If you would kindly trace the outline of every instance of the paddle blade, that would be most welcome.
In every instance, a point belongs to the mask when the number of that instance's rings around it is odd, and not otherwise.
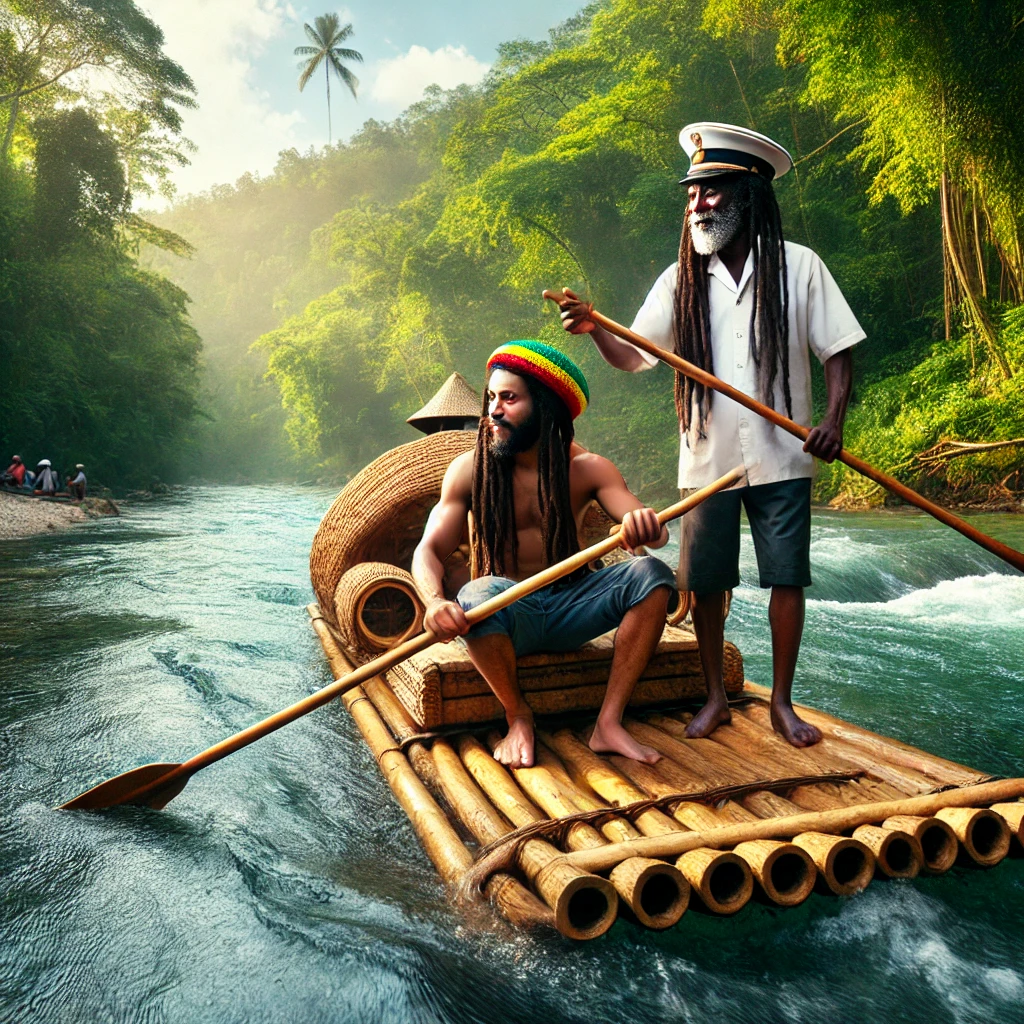
[[[191,776],[185,775],[166,786],[141,794],[135,799],[128,799],[145,787],[149,786],[178,767],[177,763],[155,763],[142,766],[114,777],[88,790],[62,805],[58,809],[73,809],[98,810],[127,803],[161,809],[183,790]]]

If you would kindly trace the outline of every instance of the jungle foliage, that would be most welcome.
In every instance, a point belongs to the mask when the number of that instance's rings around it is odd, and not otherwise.
[[[596,399],[579,425],[581,441],[624,465],[632,484],[653,499],[671,492],[678,443],[667,370],[626,377],[605,366],[585,339],[568,339],[540,298],[543,287],[569,285],[592,297],[604,312],[628,322],[657,274],[675,259],[682,212],[680,125],[704,119],[745,124],[780,140],[795,155],[796,169],[776,185],[788,238],[815,248],[829,266],[869,335],[856,354],[857,390],[846,436],[849,447],[916,482],[923,471],[915,455],[946,437],[991,441],[1024,437],[1021,330],[1023,202],[1016,178],[1023,163],[1024,2],[1018,0],[602,0],[538,41],[508,42],[482,86],[429,94],[392,124],[369,123],[351,142],[313,154],[284,153],[274,175],[214,191],[173,208],[159,223],[193,240],[199,256],[189,265],[162,256],[160,264],[196,298],[199,329],[225,365],[223,424],[234,423],[234,441],[221,449],[234,467],[277,464],[268,440],[277,428],[270,393],[252,385],[262,358],[285,411],[288,442],[301,476],[350,474],[375,453],[414,434],[402,422],[457,368],[479,388],[486,354],[509,337],[538,336],[565,346],[585,367]],[[1022,449],[1001,449],[999,455],[950,461],[933,483],[998,488]],[[818,496],[880,499],[837,468],[820,478]]]
[[[3,0],[0,4],[0,436],[0,448],[6,457],[19,452],[29,465],[46,456],[61,471],[83,461],[93,483],[142,484],[175,474],[198,408],[200,343],[186,313],[187,296],[178,286],[138,265],[137,252],[142,240],[187,253],[187,242],[131,213],[132,196],[166,188],[170,167],[185,160],[179,107],[192,105],[193,86],[183,70],[163,54],[161,30],[129,0]],[[106,68],[112,91],[97,93],[84,73],[90,68]]]

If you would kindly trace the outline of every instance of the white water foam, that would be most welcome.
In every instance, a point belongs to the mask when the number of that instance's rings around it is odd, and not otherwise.
[[[941,582],[930,588],[923,588],[885,602],[852,603],[832,601],[808,601],[808,605],[815,608],[841,610],[846,616],[860,612],[877,612],[907,620],[926,620],[933,624],[983,624],[987,626],[1024,626],[1024,576],[991,573],[983,576],[967,576]]]

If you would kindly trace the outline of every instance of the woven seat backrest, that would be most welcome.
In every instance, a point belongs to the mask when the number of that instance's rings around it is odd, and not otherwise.
[[[472,431],[442,431],[388,451],[358,473],[339,494],[324,517],[314,538],[310,556],[310,577],[321,611],[334,624],[334,593],[341,576],[356,563],[369,561],[389,563],[409,570],[413,552],[422,535],[427,516],[438,500],[445,471],[454,459],[474,446],[477,434]]]

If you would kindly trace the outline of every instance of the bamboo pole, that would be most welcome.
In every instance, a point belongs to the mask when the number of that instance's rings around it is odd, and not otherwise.
[[[990,809],[1001,816],[1007,824],[1012,834],[1019,845],[1024,845],[1024,803],[1019,802],[1015,803],[1003,803],[993,805]]]
[[[793,843],[809,854],[814,862],[825,885],[836,895],[851,895],[863,889],[869,884],[875,869],[875,859],[870,849],[860,840],[808,830],[793,837]]]
[[[910,795],[926,794],[933,791],[939,785],[962,785],[979,781],[985,777],[973,772],[969,783],[964,780],[955,783],[930,777],[915,767],[899,763],[903,759],[898,748],[890,748],[884,743],[858,743],[845,736],[841,738],[833,735],[829,736],[831,749],[836,751],[853,766],[869,772],[877,778]],[[755,702],[743,708],[738,709],[739,713],[756,722],[770,723],[770,711],[767,705]],[[808,709],[800,706],[800,714],[810,723],[819,726],[827,736],[828,726]]]
[[[935,816],[949,825],[957,836],[965,853],[976,863],[984,867],[993,866],[1003,859],[1009,851],[1011,837],[1009,828],[1003,817],[986,808],[961,807],[943,807],[935,812]]]
[[[421,730],[386,682],[378,676],[364,682],[362,688],[397,740],[403,743],[410,737],[415,735]],[[434,761],[424,743],[416,741],[408,744],[405,750],[406,755],[418,775],[435,797],[443,794],[437,775]]]
[[[852,836],[870,849],[874,856],[879,873],[889,878],[915,878],[919,873],[923,863],[923,853],[919,841],[912,835],[904,831],[872,825],[860,825],[854,831]]]
[[[689,886],[680,872],[667,863],[645,858],[631,858],[616,866],[608,878],[640,923],[658,930],[675,925],[686,910],[689,900]],[[595,808],[584,798],[577,799],[571,782],[566,775],[567,787],[549,761],[554,755],[538,746],[534,766],[510,769],[513,777],[530,798],[553,820]],[[584,822],[576,822],[569,826],[566,835],[566,845],[573,850],[587,850],[607,846],[609,841],[591,825]],[[605,824],[618,841],[639,837],[640,832],[620,819]],[[494,733],[488,737],[492,749],[501,738]]]
[[[466,769],[496,807],[519,829],[534,822],[545,820],[547,816],[530,801],[504,769],[475,737],[463,733],[457,741],[460,756]]]
[[[804,901],[814,889],[817,872],[813,861],[806,851],[791,843],[784,843],[773,840],[755,840],[738,844],[732,851],[746,862],[768,898],[780,906],[794,906]]]
[[[615,888],[607,879],[580,870],[569,865],[556,847],[545,841],[530,838],[524,841],[518,853],[518,863],[539,895],[554,912],[555,927],[566,937],[581,940],[596,938],[610,928],[616,917],[618,901]],[[490,844],[512,830],[466,770],[457,754],[445,740],[435,740],[432,750],[442,785],[461,819],[482,844]]]
[[[759,766],[765,774],[774,774],[778,777],[796,774],[812,775],[827,772],[847,772],[860,768],[836,753],[829,739],[808,748],[795,748],[772,731],[761,727],[741,714],[734,714],[730,722],[716,728],[710,739],[728,748]],[[777,813],[796,813],[800,810],[825,810],[844,805],[856,805],[875,799],[893,799],[912,794],[887,784],[862,780],[813,783],[794,787],[787,793],[789,809],[779,809]],[[693,715],[685,713],[665,719],[664,728],[683,730]],[[760,794],[755,794],[752,803],[759,803]]]
[[[700,847],[682,854],[676,861],[676,866],[683,874],[708,910],[719,915],[731,915],[736,913],[748,903],[753,893],[753,878],[751,869],[745,860],[733,852]]]
[[[344,695],[343,702],[359,728],[392,791],[408,817],[425,851],[443,879],[450,884],[458,883],[472,864],[472,856],[461,841],[445,815],[402,753],[394,747],[394,740],[369,700],[364,698],[360,687]],[[516,879],[504,872],[493,874],[484,888],[485,895],[510,922],[522,927],[541,925],[555,926],[555,915]],[[306,607],[331,669],[336,677],[347,673],[349,666],[314,603]]]
[[[949,870],[955,862],[958,854],[959,846],[956,834],[947,823],[933,816],[896,815],[886,818],[882,823],[882,827],[908,833],[916,839],[922,850],[922,873],[929,875],[939,875]]]
[[[553,736],[544,736],[545,743],[557,750],[581,785],[587,785],[613,806],[633,804],[646,798],[671,796],[682,788],[698,788],[702,783],[697,779],[682,787],[674,787],[657,775],[664,762],[651,766],[625,758],[613,758],[624,774],[619,774],[568,730],[562,730]],[[792,844],[766,840],[734,851],[746,864],[769,899],[780,905],[789,907],[803,901],[813,888],[816,870],[809,856]],[[715,826],[737,820],[755,820],[755,816],[729,800],[723,810],[692,801],[681,801],[674,806],[672,818],[654,808],[637,815],[636,820],[647,835],[664,835],[669,832]],[[732,908],[716,910],[728,914],[741,908],[734,903],[746,885],[735,883],[735,866],[730,860],[689,859],[683,872],[704,900],[704,894],[719,906]],[[636,776],[631,783],[628,777],[632,769]],[[732,898],[724,898],[732,890]]]
[[[627,720],[623,724],[631,735],[640,742],[651,747],[680,766],[684,766],[688,772],[699,774],[708,784],[714,786],[756,781],[760,778],[759,773],[745,760],[709,739],[678,739],[651,724]]]
[[[1014,800],[1024,797],[1024,778],[994,781],[933,794],[842,808],[824,812],[806,812],[798,815],[718,827],[702,831],[643,838],[609,846],[602,849],[569,854],[564,857],[567,862],[588,870],[608,870],[627,856],[644,856],[658,858],[675,856],[704,845],[714,848],[731,847],[748,840],[766,838],[791,838],[803,832],[817,831],[829,834],[838,834],[862,824],[878,823],[895,815],[935,815],[941,809],[951,807],[970,807]]]
[[[658,347],[648,340],[591,308],[586,317],[607,331],[671,366],[678,372],[729,398],[803,441],[807,439],[810,430],[677,355]],[[837,457],[842,463],[942,522],[1020,571],[1024,571],[1024,554],[989,536],[953,514],[925,498],[893,477],[882,472],[843,448]],[[566,296],[546,290],[543,296],[559,304],[566,301]]]
[[[820,729],[825,736],[837,741],[839,747],[833,747],[843,758],[849,758],[855,749],[874,756],[895,767],[905,768],[922,776],[929,777],[944,785],[960,786],[971,785],[984,781],[988,776],[971,768],[934,755],[898,740],[880,735],[813,708],[798,704],[801,715]],[[747,682],[744,688],[745,692],[762,699],[737,708],[740,714],[749,717],[761,716],[762,721],[766,721],[769,710],[767,703],[772,690]]]

